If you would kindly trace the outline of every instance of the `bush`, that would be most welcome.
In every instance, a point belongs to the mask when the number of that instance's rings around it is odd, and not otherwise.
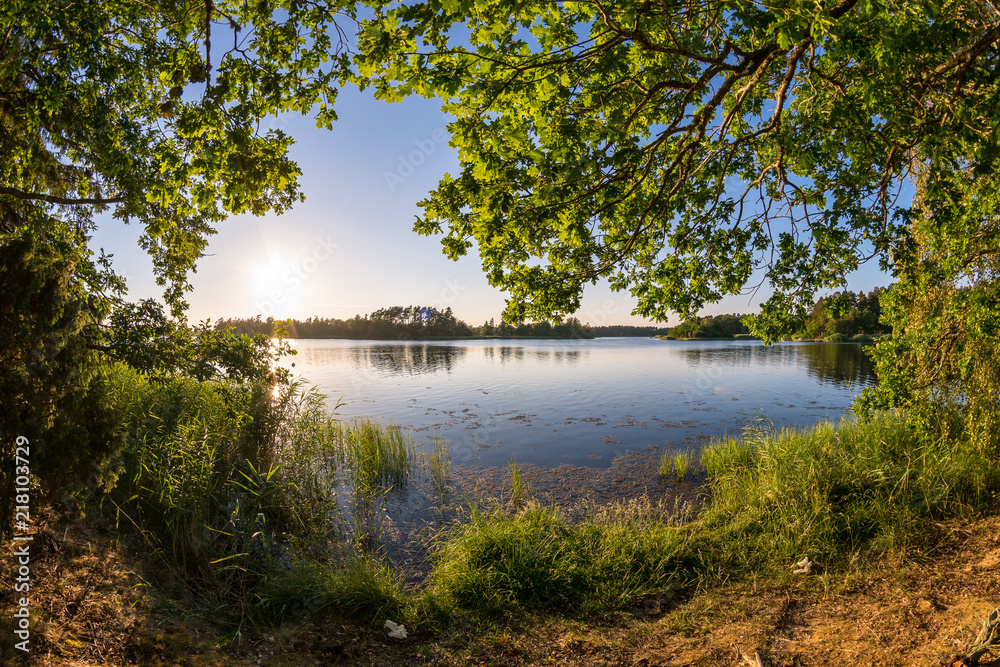
[[[4,291],[0,306],[0,395],[0,536],[8,532],[14,517],[15,446],[26,441],[32,482],[46,499],[76,506],[96,491],[113,484],[117,474],[116,454],[122,443],[118,430],[123,402],[87,344],[95,334],[92,322],[99,307],[87,301],[86,278],[101,284],[100,275],[78,276],[76,266],[87,261],[80,248],[72,245],[74,234],[53,220],[44,231],[7,230],[0,242],[0,282]],[[36,495],[32,503],[44,500]]]
[[[822,341],[829,343],[839,343],[848,342],[850,338],[846,335],[841,333],[837,333],[825,337]]]
[[[244,613],[253,603],[250,592],[273,574],[279,563],[295,552],[289,534],[301,543],[338,543],[339,537],[329,518],[338,509],[335,490],[337,462],[343,457],[335,429],[318,394],[301,391],[295,386],[171,377],[155,381],[123,365],[114,366],[115,381],[131,400],[125,422],[124,473],[111,499],[142,532],[146,541],[171,572],[211,597]]]

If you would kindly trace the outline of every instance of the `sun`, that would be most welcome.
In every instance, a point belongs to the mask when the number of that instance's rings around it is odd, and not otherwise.
[[[272,258],[268,261],[257,265],[252,269],[253,279],[253,287],[255,292],[269,292],[282,286],[283,276],[286,272],[288,268],[287,263],[278,258]]]

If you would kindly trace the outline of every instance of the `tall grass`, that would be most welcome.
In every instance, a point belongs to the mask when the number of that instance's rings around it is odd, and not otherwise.
[[[966,443],[917,437],[904,421],[883,415],[863,424],[846,420],[837,425],[828,422],[809,429],[763,429],[714,444],[704,451],[702,461],[711,480],[711,500],[704,518],[705,528],[734,539],[718,541],[716,557],[738,570],[781,565],[805,555],[831,566],[844,566],[853,559],[887,553],[906,553],[921,543],[928,520],[954,516],[981,502],[984,490],[983,466],[990,463],[976,460]]]
[[[668,478],[672,473],[675,477],[677,482],[684,482],[688,475],[689,471],[696,461],[695,456],[689,451],[682,451],[684,452],[664,453],[660,460],[659,473],[662,478]]]
[[[292,556],[300,544],[337,544],[341,538],[330,518],[338,509],[335,490],[337,462],[343,455],[321,396],[296,386],[275,388],[271,383],[245,384],[174,377],[152,380],[124,366],[114,366],[115,381],[130,401],[124,427],[123,471],[117,487],[107,497],[105,507],[112,509],[120,525],[136,527],[158,569],[198,594],[208,605],[223,606],[242,618],[253,614],[255,590]]]
[[[525,488],[520,468],[512,456],[509,466],[509,473],[511,485],[511,490],[510,503],[516,507],[520,507],[524,501]]]
[[[447,486],[450,469],[451,459],[451,453],[449,444],[446,440],[439,438],[432,439],[432,450],[429,457],[428,464],[430,469],[432,484],[435,491],[438,496],[443,498],[447,493]]]
[[[344,433],[349,464],[351,467],[359,489],[371,491],[389,486],[401,487],[406,483],[411,471],[413,460],[413,447],[412,440],[403,434],[398,425],[384,426],[375,421],[367,420],[359,420],[348,427]]]
[[[380,618],[399,619],[402,610],[407,603],[407,593],[401,573],[384,563],[370,559],[351,559],[343,563],[337,564],[303,561],[281,572],[262,589],[261,605],[264,616],[273,622],[332,612],[358,616],[365,619]]]
[[[585,614],[624,607],[654,592],[691,581],[684,571],[693,554],[684,531],[661,522],[638,522],[619,519],[600,521],[593,519],[576,526],[565,521],[556,510],[530,502],[521,511],[511,514],[498,507],[487,513],[473,512],[469,523],[453,529],[441,542],[426,594],[439,607],[462,608],[489,614],[504,614],[521,608],[572,609]]]

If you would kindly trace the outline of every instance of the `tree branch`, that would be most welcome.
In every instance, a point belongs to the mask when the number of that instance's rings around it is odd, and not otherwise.
[[[112,198],[69,198],[46,194],[42,194],[25,192],[15,188],[0,186],[0,195],[12,196],[23,201],[43,201],[54,204],[71,206],[80,205],[105,205],[126,202],[125,197],[120,195]]]

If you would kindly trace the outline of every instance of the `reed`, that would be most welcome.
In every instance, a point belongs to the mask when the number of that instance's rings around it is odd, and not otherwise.
[[[678,482],[684,482],[688,476],[689,472],[695,461],[695,456],[689,451],[682,452],[665,453],[660,460],[659,473],[661,477],[668,478],[673,474]]]
[[[447,441],[441,438],[434,438],[432,441],[432,450],[428,460],[433,488],[438,496],[443,498],[447,493],[448,489],[447,484],[450,471],[451,457],[450,445]]]
[[[404,486],[410,476],[414,456],[412,440],[403,434],[399,426],[394,424],[384,425],[372,420],[358,420],[345,429],[347,461],[358,489],[372,491],[380,488]]]
[[[523,502],[525,489],[520,469],[513,457],[509,466],[511,486],[511,494],[510,501],[515,507],[519,507]]]

